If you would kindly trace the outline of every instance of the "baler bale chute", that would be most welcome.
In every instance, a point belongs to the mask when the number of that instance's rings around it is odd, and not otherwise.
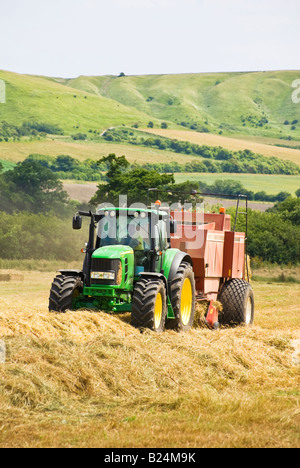
[[[167,207],[162,207],[158,200],[151,208],[140,207],[128,208],[104,208],[95,212],[79,212],[73,219],[73,229],[81,229],[83,217],[90,218],[89,240],[84,250],[85,258],[82,270],[60,270],[53,282],[50,293],[49,311],[63,312],[67,310],[90,309],[113,313],[131,312],[131,325],[140,329],[148,328],[156,332],[161,332],[167,329],[183,332],[190,330],[193,325],[197,302],[206,301],[208,305],[206,316],[206,324],[211,328],[218,328],[219,323],[231,326],[252,324],[254,316],[254,296],[249,281],[249,273],[246,260],[247,254],[247,216],[248,204],[247,197],[239,196],[229,197],[237,199],[236,217],[233,229],[231,229],[231,217],[223,210],[219,213],[203,213],[200,221],[196,211],[173,210]],[[246,202],[246,228],[245,233],[236,232],[236,224],[242,197]],[[228,196],[197,193],[198,192],[175,194],[179,196],[192,196],[194,200],[202,196],[229,198]],[[161,191],[174,195],[174,192],[149,189],[148,198],[154,193],[158,198]],[[219,315],[220,303],[223,310]]]

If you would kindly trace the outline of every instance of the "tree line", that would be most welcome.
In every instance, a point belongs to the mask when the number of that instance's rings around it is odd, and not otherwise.
[[[61,155],[56,157],[52,157],[38,154],[32,154],[25,160],[28,162],[35,162],[50,170],[61,180],[100,181],[104,182],[108,181],[107,171],[109,170],[109,161],[105,158],[98,161],[87,159],[82,162],[68,155]],[[236,193],[247,195],[250,201],[259,201],[272,203],[278,201],[282,201],[292,194],[288,192],[284,191],[272,195],[268,194],[264,191],[260,191],[256,193],[250,190],[245,189],[241,183],[231,180],[216,181],[212,186],[203,182],[198,183],[198,190],[209,193],[217,193],[221,192],[225,194]],[[164,171],[159,170],[163,164],[128,165],[122,169],[126,171],[128,167],[134,167],[139,168],[148,173],[171,174],[176,173],[176,163],[166,163],[165,165],[168,170]],[[198,172],[197,162],[188,163],[190,170],[185,172]]]
[[[94,209],[99,203],[110,202],[118,206],[120,195],[127,195],[129,204],[136,202],[147,203],[147,189],[154,186],[159,189],[174,191],[173,195],[165,194],[165,200],[171,203],[189,201],[189,196],[177,196],[179,192],[191,193],[192,190],[219,191],[230,194],[241,193],[241,187],[234,181],[218,181],[211,187],[188,181],[182,184],[175,184],[173,174],[160,174],[155,171],[137,166],[131,166],[124,156],[119,158],[113,153],[97,162],[101,168],[104,164],[107,168],[107,184],[99,184],[98,190],[88,206],[83,208],[79,203],[70,200],[57,174],[34,160],[27,160],[18,164],[11,170],[3,172],[0,164],[0,257],[4,259],[29,259],[33,258],[70,261],[78,258],[78,253],[87,234],[84,229],[76,236],[71,228],[71,216],[79,209]],[[276,204],[272,209],[265,213],[249,210],[249,251],[251,256],[272,262],[284,264],[300,262],[300,190],[298,198],[289,197],[282,202]],[[240,217],[238,229],[244,230],[244,218]]]
[[[242,151],[232,151],[219,147],[212,147],[205,145],[199,145],[184,141],[159,137],[138,137],[132,132],[126,129],[119,128],[107,130],[103,136],[105,140],[113,142],[126,142],[132,145],[136,145],[154,148],[160,150],[166,150],[181,154],[198,156],[203,159],[198,162],[189,163],[182,165],[174,165],[170,171],[170,164],[166,165],[163,163],[156,167],[152,164],[147,166],[148,169],[154,168],[162,172],[201,172],[226,173],[276,174],[295,175],[300,174],[300,167],[296,164],[290,161],[284,161],[275,157],[268,157],[254,153],[250,150],[246,149]]]
[[[0,142],[5,141],[9,141],[9,139],[18,140],[22,137],[26,136],[37,137],[37,136],[44,137],[48,134],[55,135],[63,135],[64,133],[63,129],[57,125],[41,122],[26,122],[19,126],[3,121],[0,124]]]

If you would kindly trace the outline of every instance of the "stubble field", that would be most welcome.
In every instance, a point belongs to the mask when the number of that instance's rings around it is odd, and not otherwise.
[[[61,315],[47,312],[49,288],[54,273],[4,271],[11,276],[11,281],[0,281],[0,341],[6,348],[6,362],[0,365],[0,447],[171,447],[175,448],[198,447],[300,447],[300,429],[299,390],[300,376],[299,357],[295,349],[295,340],[300,339],[300,288],[300,284],[253,282],[256,299],[256,322],[252,328],[223,329],[215,333],[203,328],[196,328],[187,334],[165,333],[159,336],[150,332],[142,334],[129,325],[129,316],[115,317],[101,313],[80,311]]]

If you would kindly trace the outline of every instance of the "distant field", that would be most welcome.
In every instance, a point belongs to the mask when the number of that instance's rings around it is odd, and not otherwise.
[[[300,165],[300,149],[283,148],[267,144],[257,143],[253,141],[249,141],[236,138],[231,138],[213,134],[203,133],[181,130],[176,130],[148,129],[143,131],[153,134],[173,139],[176,139],[201,145],[216,146],[220,146],[233,151],[236,151],[248,149],[255,153],[264,155],[265,156],[274,156],[284,160],[289,160]]]
[[[181,183],[187,180],[194,181],[201,181],[212,185],[217,180],[234,180],[241,183],[245,188],[254,192],[265,191],[268,195],[273,195],[283,191],[290,192],[294,197],[295,191],[300,189],[300,176],[271,175],[249,174],[224,174],[192,173],[182,173],[178,174],[175,174],[176,183]]]
[[[104,156],[106,156],[110,153],[114,153],[118,156],[125,155],[130,163],[138,163],[143,164],[151,162],[153,163],[168,162],[177,162],[181,164],[195,160],[199,160],[199,157],[195,156],[181,154],[177,154],[173,152],[163,151],[141,147],[127,145],[125,144],[86,142],[79,142],[63,141],[59,139],[49,138],[43,141],[0,142],[0,159],[5,161],[18,162],[24,160],[31,154],[41,154],[50,156],[67,155],[71,156],[82,161],[89,158],[97,160]]]

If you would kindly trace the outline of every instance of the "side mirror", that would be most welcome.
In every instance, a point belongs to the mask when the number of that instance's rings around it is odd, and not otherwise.
[[[80,230],[82,227],[82,217],[78,215],[76,215],[73,219],[73,229],[76,230]]]
[[[171,234],[175,234],[177,231],[177,221],[175,220],[170,220],[170,232]]]

